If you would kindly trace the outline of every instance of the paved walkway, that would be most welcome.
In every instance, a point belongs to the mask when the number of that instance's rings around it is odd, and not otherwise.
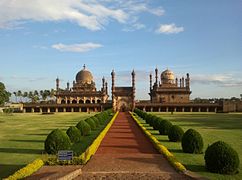
[[[97,152],[91,159],[82,169],[82,175],[77,177],[76,179],[191,179],[180,174],[175,171],[164,157],[155,150],[149,140],[145,136],[144,134],[135,123],[129,113],[119,113],[113,124],[106,135],[101,144]]]

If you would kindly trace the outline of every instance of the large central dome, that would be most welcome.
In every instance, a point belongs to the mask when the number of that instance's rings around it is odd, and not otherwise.
[[[170,70],[166,69],[168,70],[163,71],[161,74],[161,79],[162,83],[167,84],[173,84],[174,82],[175,77],[174,79],[174,73]]]
[[[93,77],[91,72],[87,70],[85,65],[84,65],[82,70],[77,73],[76,78],[76,82],[78,83],[87,84],[91,84],[93,81]]]

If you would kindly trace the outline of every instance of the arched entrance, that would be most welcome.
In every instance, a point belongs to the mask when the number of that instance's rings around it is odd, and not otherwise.
[[[129,103],[127,99],[123,99],[123,98],[117,101],[117,110],[122,112],[126,112],[131,110],[130,109]]]

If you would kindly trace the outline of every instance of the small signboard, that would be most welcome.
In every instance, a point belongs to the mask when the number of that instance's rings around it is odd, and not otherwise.
[[[73,151],[67,150],[60,150],[62,151],[58,151],[58,160],[62,161],[67,160],[72,160],[73,158]]]

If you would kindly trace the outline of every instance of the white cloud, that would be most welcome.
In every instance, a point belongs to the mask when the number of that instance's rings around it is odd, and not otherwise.
[[[89,43],[78,44],[74,44],[66,45],[61,43],[52,45],[52,48],[56,49],[60,51],[71,52],[77,52],[81,53],[89,51],[93,49],[99,48],[104,46],[100,45],[102,44],[97,44],[89,42]]]
[[[157,30],[156,29],[156,33],[161,34],[175,34],[181,32],[185,31],[184,30],[184,28],[182,27],[178,27],[173,23],[171,24],[161,24]]]
[[[72,22],[77,24],[81,27],[83,27],[93,31],[100,30],[112,20],[122,23],[130,24],[131,21],[137,17],[139,13],[149,13],[158,16],[162,16],[165,12],[162,7],[150,7],[147,1],[143,0],[112,0],[114,1],[106,0],[34,0],[0,0],[0,28],[15,28],[21,26],[25,23],[35,21],[39,22],[43,22],[56,21],[54,22],[67,21]]]
[[[242,80],[238,78],[239,76],[235,74],[229,73],[227,74],[212,74],[202,75],[196,74],[198,75],[192,75],[191,78],[191,82],[194,83],[208,85],[212,84],[215,85],[222,87],[242,87]]]

